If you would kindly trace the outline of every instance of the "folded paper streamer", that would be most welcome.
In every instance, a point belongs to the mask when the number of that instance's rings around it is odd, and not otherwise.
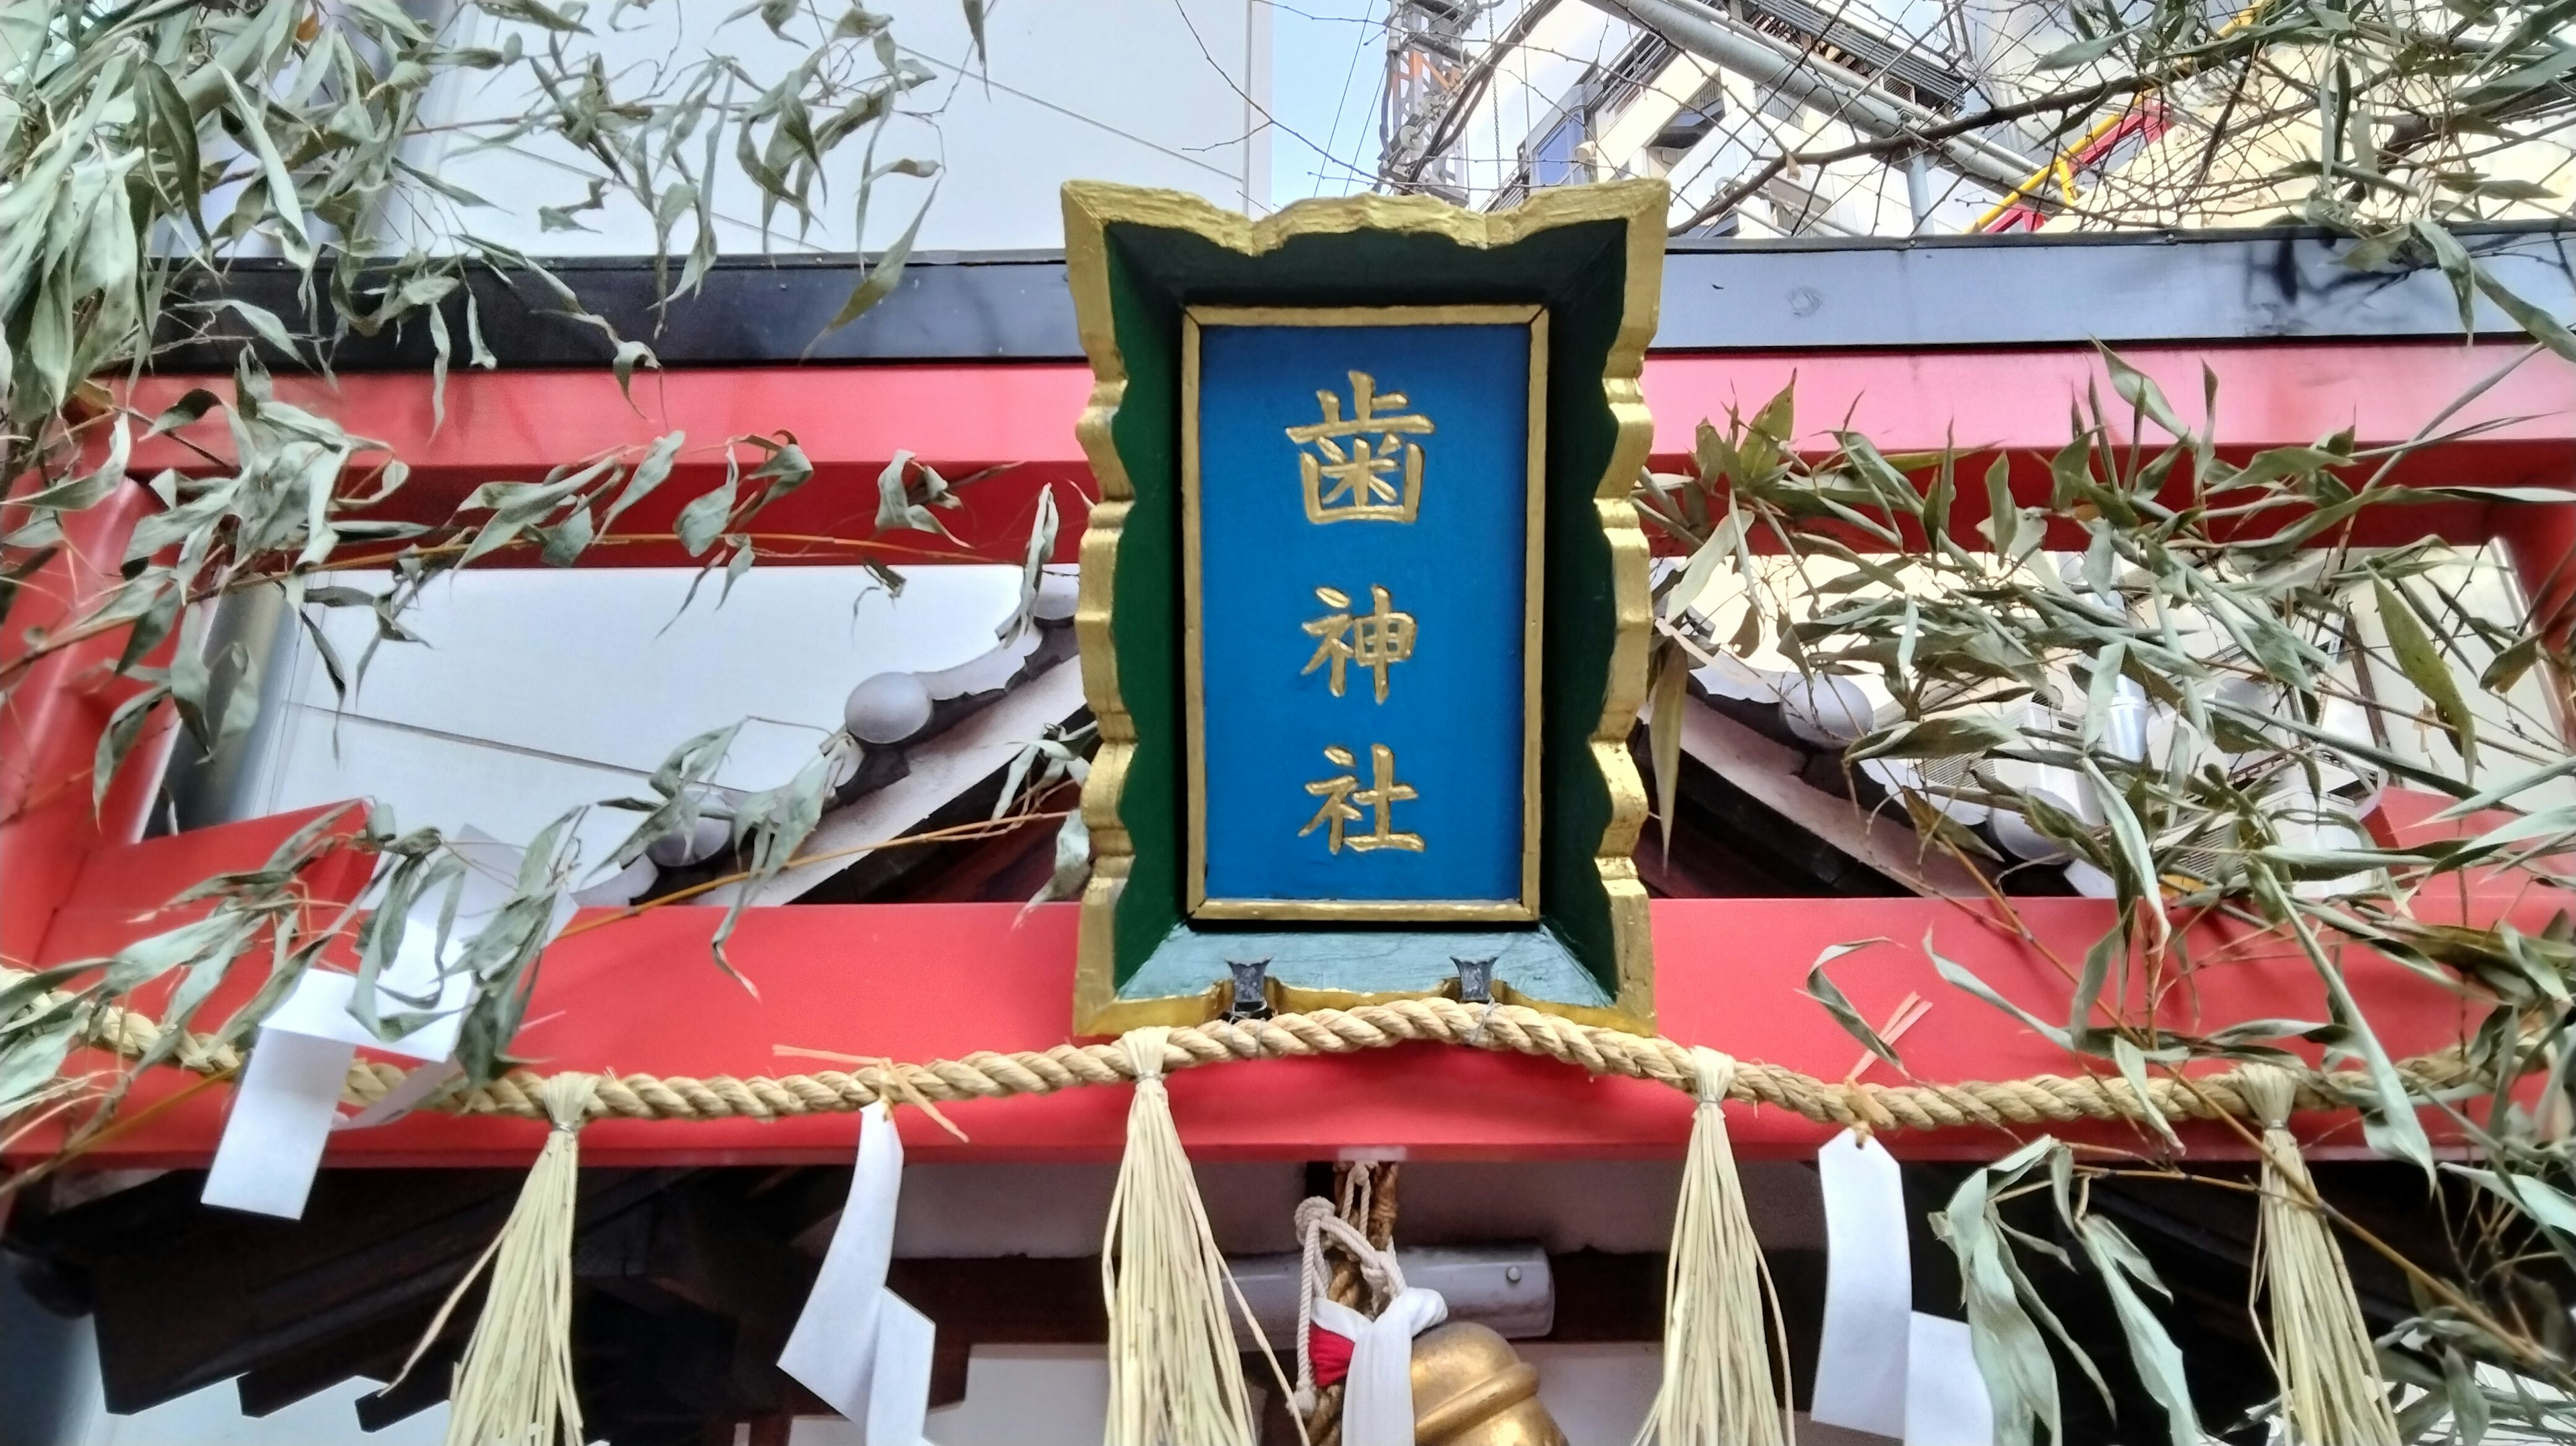
[[[1908,1228],[1898,1162],[1874,1141],[1846,1131],[1827,1143],[1817,1155],[1828,1237],[1827,1281],[1810,1418],[1818,1422],[1900,1439],[1905,1435],[1908,1355],[1912,1293]]]
[[[903,1163],[902,1143],[883,1102],[865,1106],[851,1190],[814,1286],[779,1359],[779,1367],[862,1429],[865,1446],[921,1446],[926,1417],[934,1333],[933,1322],[884,1287],[890,1260]]]
[[[1973,1355],[1967,1323],[1912,1311],[1909,1315],[1909,1349],[1905,1372],[1905,1421],[1902,1439],[1906,1446],[1991,1446],[1994,1439],[1992,1412],[1981,1371]]]
[[[445,1062],[455,1048],[459,1017],[452,1012],[395,1041],[380,1040],[348,1013],[356,979],[349,974],[310,968],[258,1032],[200,1198],[207,1204],[293,1219],[302,1215],[328,1135],[343,1122],[338,1110],[349,1070],[360,1044],[428,1064],[411,1072],[397,1091],[345,1123],[358,1128],[398,1117],[454,1073]],[[452,1006],[461,1010],[467,981],[458,979]],[[420,994],[436,983],[434,973],[418,984]],[[389,979],[389,987],[415,992]],[[442,993],[442,1010],[452,1002]]]
[[[1964,1323],[1913,1311],[1909,1230],[1900,1172],[1895,1159],[1873,1140],[1847,1132],[1826,1143],[1818,1157],[1828,1236],[1827,1281],[1811,1420],[1903,1441],[1908,1446],[1988,1446],[1992,1439],[1991,1407]]]
[[[203,1203],[292,1219],[302,1215],[328,1136],[338,1128],[366,1128],[398,1118],[456,1075],[452,1057],[473,982],[461,972],[442,976],[438,945],[443,894],[419,902],[408,915],[401,946],[380,977],[379,990],[405,1000],[434,999],[429,1023],[395,1040],[380,1039],[350,1012],[356,979],[347,973],[311,967],[259,1027],[201,1196]],[[468,828],[450,845],[468,865],[458,885],[456,916],[446,944],[451,961],[479,926],[506,902],[514,890],[521,851]],[[360,1046],[422,1063],[385,1098],[349,1117],[338,1113],[346,1076]],[[549,933],[567,923],[575,906],[559,900]]]

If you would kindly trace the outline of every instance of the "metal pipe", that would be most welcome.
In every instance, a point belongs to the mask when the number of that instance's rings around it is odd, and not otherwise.
[[[1532,0],[1510,24],[1467,63],[1452,94],[1436,115],[1408,118],[1381,164],[1381,182],[1401,187],[1418,182],[1425,165],[1456,144],[1475,108],[1479,105],[1501,61],[1519,48],[1559,0]],[[1416,131],[1428,127],[1428,139],[1418,137]]]
[[[1901,101],[1856,75],[1845,76],[1827,62],[1800,55],[1774,39],[1696,0],[1591,0],[1596,6],[1616,12],[1700,57],[1783,94],[1874,139],[1895,139],[1919,133],[1942,118]],[[2008,149],[1973,136],[1962,135],[1928,143],[1954,170],[2001,188],[2013,187],[2034,168],[2034,163]]]

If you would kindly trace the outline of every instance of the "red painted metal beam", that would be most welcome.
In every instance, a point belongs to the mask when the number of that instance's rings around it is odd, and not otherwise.
[[[2434,438],[2392,471],[2393,480],[2420,485],[2553,488],[2576,500],[2576,366],[2547,353],[2529,356],[2476,399],[2445,419],[2443,410],[2532,349],[2514,344],[2277,344],[2138,348],[2121,356],[2157,384],[2187,426],[2203,426],[2203,367],[2216,384],[2216,441],[2219,454],[2239,464],[2265,448],[2311,445],[2348,428],[2362,450]],[[2073,413],[2098,395],[2115,438],[2129,439],[2132,419],[2097,355],[2085,349],[1793,354],[1668,355],[1651,359],[1643,383],[1656,423],[1655,466],[1681,471],[1702,417],[1724,426],[1731,411],[1749,417],[1795,382],[1798,443],[1811,457],[1833,450],[1832,431],[1856,431],[1886,454],[1959,450],[1959,496],[1951,514],[1952,534],[1973,547],[1989,511],[1981,479],[1997,452],[2011,457],[2013,494],[2022,506],[2047,506],[2053,489],[2047,461],[2074,436]],[[2365,510],[2338,539],[2364,545],[2394,545],[2430,536],[2468,544],[2524,534],[2562,536],[2576,524],[2576,507],[2475,499],[2443,499]],[[2081,529],[2062,521],[2051,528],[2051,546],[2082,547]],[[2188,484],[2189,462],[2176,470],[2164,500],[2180,506]],[[2142,429],[2150,455],[2168,439],[2151,424]],[[1864,551],[1880,546],[1855,531],[1844,539]],[[1757,532],[1756,547],[1777,545]]]
[[[801,907],[753,911],[729,948],[760,994],[725,979],[705,953],[719,910],[673,906],[563,941],[549,952],[519,1050],[548,1070],[571,1068],[698,1076],[790,1073],[818,1065],[773,1052],[781,1044],[919,1061],[988,1050],[1044,1049],[1067,1041],[1076,909],[963,904]],[[2062,1009],[2069,988],[2052,963],[1955,905],[1918,899],[1744,900],[1659,901],[1654,908],[1662,1028],[1667,1035],[1838,1080],[1860,1050],[1797,989],[1809,962],[1828,944],[1879,934],[1900,941],[1848,959],[1836,975],[1864,1014],[1886,1015],[1909,990],[1937,1001],[1930,1025],[1905,1037],[1906,1064],[1926,1081],[2005,1079],[2086,1068],[2027,1029],[1939,982],[1917,946],[1930,929],[1941,951],[2046,1018]],[[1688,1134],[1688,1099],[1663,1087],[1586,1075],[1549,1061],[1424,1045],[1343,1058],[1226,1065],[1181,1075],[1173,1089],[1184,1138],[1200,1158],[1328,1158],[1347,1148],[1388,1148],[1425,1158],[1604,1157],[1674,1155]],[[1077,1089],[1061,1095],[948,1106],[972,1143],[905,1121],[917,1159],[1106,1159],[1121,1149],[1127,1100],[1121,1089]],[[598,1122],[584,1136],[589,1163],[768,1163],[845,1161],[855,1125],[846,1115],[769,1122]],[[2325,1017],[2317,979],[2295,951],[2268,940],[2196,971],[2179,1023]],[[543,1133],[527,1122],[425,1116],[334,1138],[331,1159],[339,1164],[482,1164],[525,1160]],[[2394,1051],[2429,1051],[2476,1024],[2473,1012],[2394,965],[2365,958],[2346,965],[2366,1013]],[[220,1126],[224,1092],[207,1092],[123,1135],[96,1153],[98,1163],[192,1165],[208,1159]],[[2076,961],[2112,917],[2097,900],[2023,900],[2021,913],[2057,958]],[[1808,1154],[1830,1131],[1784,1111],[1750,1110],[1733,1122],[1736,1149],[1756,1158]],[[1915,1157],[1989,1158],[2004,1146],[1995,1134],[1976,1129],[1897,1137],[1895,1148]],[[2240,1143],[2213,1126],[2190,1132],[2200,1154],[2240,1155]],[[2119,1127],[2077,1126],[2060,1132],[2120,1147],[2146,1143]],[[137,1087],[137,1106],[176,1092],[185,1078],[168,1074]]]
[[[589,910],[548,953],[518,1049],[540,1067],[697,1076],[783,1074],[819,1066],[774,1052],[782,1044],[917,1061],[995,1050],[1042,1050],[1068,1041],[1076,906],[946,905],[791,906],[750,911],[728,948],[757,995],[719,973],[706,948],[720,909],[679,905],[624,918]],[[2027,898],[2015,905],[2037,944],[1996,925],[1985,904],[1908,898],[1660,900],[1653,906],[1661,1029],[1670,1037],[1840,1080],[1861,1052],[1799,989],[1809,964],[1828,944],[1880,936],[1891,941],[1845,959],[1835,976],[1866,1017],[1884,1018],[1909,991],[1935,1001],[1933,1024],[1904,1037],[1906,1064],[1924,1081],[1996,1080],[2097,1068],[1940,981],[1920,947],[1923,939],[2044,1019],[2059,1014],[2085,950],[2113,921],[2107,901]],[[1424,1045],[1338,1058],[1237,1064],[1186,1072],[1172,1091],[1185,1140],[1201,1158],[1325,1159],[1346,1148],[1387,1148],[1426,1158],[1661,1156],[1679,1152],[1687,1136],[1689,1101],[1663,1086],[1587,1076],[1551,1061]],[[306,814],[134,845],[96,861],[48,942],[45,962],[70,962],[187,916],[147,917],[162,898],[217,868],[259,861]],[[2190,935],[2199,967],[2160,997],[2160,1024],[2191,1031],[2259,1017],[2324,1019],[2321,986],[2296,947],[2228,924],[2204,924]],[[1060,1095],[950,1106],[969,1144],[906,1116],[907,1145],[919,1159],[1101,1159],[1122,1148],[1126,1092],[1079,1088]],[[595,1163],[784,1163],[846,1160],[855,1124],[839,1114],[768,1122],[599,1121],[584,1134],[585,1160]],[[419,1115],[388,1127],[334,1137],[330,1159],[339,1164],[481,1164],[525,1161],[542,1137],[533,1123]],[[2366,1014],[2394,1053],[2431,1051],[2476,1025],[2473,1006],[2393,964],[2353,950],[2345,968]],[[96,1150],[100,1164],[201,1165],[216,1141],[228,1091],[203,1091]],[[1732,1123],[1737,1149],[1757,1158],[1810,1153],[1830,1132],[1784,1111],[1750,1110]],[[1992,1132],[1974,1129],[1895,1137],[1900,1154],[1990,1159],[2002,1145]],[[307,879],[320,899],[362,885],[364,869],[341,862]],[[2472,907],[2539,928],[2549,902],[2505,899]],[[2237,1137],[2214,1125],[2185,1131],[2201,1155],[2242,1155]],[[2121,1126],[2076,1126],[2059,1132],[2110,1146],[2145,1146]],[[166,1070],[136,1087],[135,1106],[170,1097],[187,1078]],[[214,1020],[257,983],[249,962],[207,1007]]]
[[[693,438],[670,504],[722,472],[721,438],[761,428],[791,428],[816,464],[816,479],[765,524],[843,542],[869,536],[878,470],[910,449],[952,475],[1007,461],[1018,470],[978,486],[945,559],[1016,560],[1038,484],[1088,484],[1070,429],[1089,391],[1081,367],[775,368],[644,377],[632,410],[596,372],[469,375],[451,380],[446,426],[431,428],[426,381],[412,377],[345,378],[331,407],[414,465],[398,503],[412,516],[439,516],[483,481],[524,477],[681,428]],[[783,1072],[770,1047],[785,1043],[912,1058],[1061,1043],[1070,999],[1072,910],[922,904],[752,910],[732,947],[763,993],[746,995],[705,958],[716,911],[678,906],[582,933],[550,951],[524,1048],[548,1066],[702,1074]],[[1905,942],[1852,958],[1839,973],[1866,1014],[1918,989],[1952,1019],[1907,1051],[1924,1079],[2004,1078],[2080,1067],[2037,1036],[1941,987],[1914,944],[1933,928],[1945,951],[2034,1009],[2065,994],[2057,972],[2109,924],[2108,905],[2079,899],[2022,901],[2040,949],[2007,938],[1951,902],[1915,900],[1695,900],[1655,906],[1663,1026],[1673,1036],[1839,1078],[1857,1052],[1820,1012],[1794,997],[1807,964],[1825,944],[1880,934]],[[1231,1066],[1190,1076],[1174,1090],[1186,1136],[1210,1156],[1305,1158],[1372,1143],[1446,1156],[1662,1154],[1680,1148],[1688,1102],[1658,1087],[1597,1080],[1546,1062],[1411,1046],[1362,1058]],[[219,867],[257,863],[295,821],[278,818],[136,846],[143,797],[119,792],[96,823],[75,781],[113,702],[113,638],[44,662],[0,721],[0,953],[47,962],[92,956],[176,919],[147,917],[161,900]],[[1796,372],[1805,434],[1847,421],[1896,452],[1957,443],[2035,458],[2063,443],[2065,408],[2100,372],[2086,352],[1660,356],[1648,368],[1660,467],[1679,464],[1698,418],[1757,408]],[[2303,442],[2354,424],[2363,444],[2401,440],[2513,351],[2505,347],[2285,345],[2148,349],[2131,355],[2192,416],[2204,360],[2221,377],[2219,443],[2232,454]],[[2576,468],[2576,370],[2541,356],[2452,422],[2498,425],[2431,450],[2420,474],[2447,483],[2567,485]],[[973,1145],[918,1134],[921,1158],[1091,1158],[1116,1152],[1126,1106],[1120,1091],[1078,1091],[1059,1098],[961,1106]],[[852,1123],[838,1117],[772,1123],[601,1123],[585,1148],[598,1161],[845,1159]],[[2392,511],[2418,534],[2508,538],[2541,596],[2564,596],[2571,508],[2470,503]],[[337,1140],[334,1157],[353,1164],[524,1160],[541,1135],[524,1123],[434,1117]],[[2209,1020],[2323,1016],[2307,965],[2267,940],[2193,976],[2194,1000]],[[13,636],[105,585],[143,494],[137,489],[75,521],[77,542],[10,621]],[[2466,1006],[2393,966],[2364,957],[2351,966],[2366,1009],[2397,1050],[2427,1049],[2456,1037]],[[139,1164],[203,1161],[219,1128],[223,1091],[203,1093],[110,1143],[101,1158]],[[1824,1133],[1809,1122],[1762,1111],[1738,1122],[1739,1145],[1755,1154],[1800,1154]],[[1905,1140],[1914,1153],[1990,1157],[1997,1142],[1975,1133]],[[599,562],[673,561],[672,548],[603,547]],[[148,382],[138,402],[153,407],[190,381]],[[316,893],[344,898],[362,882],[353,866]],[[155,441],[139,469],[191,460]],[[1069,505],[1058,556],[1070,557],[1082,509]],[[168,1075],[139,1087],[146,1102],[181,1086]],[[810,561],[846,559],[854,549],[814,544]],[[2200,1131],[2199,1148],[2231,1149],[2230,1137]],[[639,533],[668,528],[667,513],[633,523]],[[284,380],[289,397],[322,384]]]
[[[409,467],[408,481],[373,516],[416,522],[441,521],[486,481],[541,479],[552,469],[620,451],[634,455],[669,431],[688,436],[669,482],[619,520],[611,542],[593,548],[583,565],[684,565],[693,561],[670,539],[678,508],[723,479],[728,438],[791,433],[815,467],[811,481],[761,514],[764,561],[848,563],[869,555],[890,562],[1020,562],[1040,486],[1056,485],[1060,519],[1056,561],[1073,562],[1094,488],[1072,432],[1091,389],[1087,368],[1061,365],[766,367],[638,373],[631,405],[605,370],[466,373],[448,379],[443,424],[434,417],[429,378],[409,373],[275,379],[278,397],[314,409],[385,449],[361,458],[344,491],[373,492],[372,469],[390,453]],[[992,466],[1010,469],[963,490],[963,507],[937,514],[958,541],[919,531],[875,532],[879,474],[903,451],[956,480]],[[166,436],[137,445],[133,471],[204,471],[203,458]],[[136,389],[134,405],[155,412],[194,386],[230,395],[230,378],[155,377]],[[220,426],[192,428],[189,438],[221,457],[230,453]],[[512,548],[481,565],[538,565],[534,550]],[[760,459],[752,448],[740,447],[746,471]]]
[[[683,429],[690,440],[672,484],[619,522],[620,536],[666,536],[679,503],[721,478],[726,437],[786,428],[816,465],[815,479],[763,517],[791,561],[851,561],[871,538],[888,559],[1018,561],[1038,486],[1055,483],[1063,518],[1056,559],[1072,562],[1093,484],[1072,432],[1091,386],[1083,366],[1035,364],[890,367],[768,367],[639,375],[631,407],[604,371],[467,373],[448,380],[446,423],[434,427],[427,378],[409,374],[278,380],[280,395],[326,409],[355,431],[381,440],[413,470],[388,513],[415,521],[443,517],[483,481],[541,478],[548,470]],[[1890,452],[1936,450],[1949,441],[1972,453],[1972,484],[1993,450],[2015,453],[2015,491],[2027,505],[2047,498],[2045,459],[2067,441],[2069,409],[2094,388],[2127,425],[2098,357],[2079,348],[1896,353],[1666,354],[1649,358],[1643,385],[1657,420],[1654,466],[1670,472],[1685,466],[1698,422],[1757,410],[1795,376],[1801,445],[1829,451],[1829,429],[1850,426]],[[2405,441],[2449,402],[2524,349],[2508,345],[2291,343],[2139,348],[2127,359],[2158,381],[2187,419],[2198,421],[2203,364],[2219,379],[2219,446],[2237,460],[2268,447],[2307,444],[2350,426],[2363,446]],[[2544,354],[2530,360],[2446,425],[2489,429],[2427,450],[2406,475],[2451,484],[2569,486],[2576,477],[2576,367]],[[944,515],[959,545],[922,533],[873,534],[878,474],[898,451],[909,451],[953,477],[1008,463],[1013,470],[968,488],[966,508]],[[2389,533],[2480,541],[2524,525],[2482,501],[2376,511],[2370,526]],[[645,543],[595,548],[588,564],[686,562],[675,546]],[[165,437],[137,447],[136,470],[202,467],[202,461]],[[193,384],[227,390],[226,379],[170,377],[147,381],[135,400],[151,410]],[[1964,538],[1983,515],[1982,488],[1967,487],[1954,520]],[[532,565],[532,551],[491,559]]]
[[[168,718],[136,744],[115,787],[94,807],[91,780],[97,742],[115,708],[144,685],[110,673],[126,642],[123,628],[78,640],[39,658],[31,639],[64,636],[120,581],[118,568],[132,524],[154,503],[150,494],[133,487],[63,521],[64,539],[56,556],[24,582],[8,612],[0,663],[9,690],[0,699],[0,961],[15,965],[36,956],[52,917],[95,848],[129,842],[140,835],[170,743]]]

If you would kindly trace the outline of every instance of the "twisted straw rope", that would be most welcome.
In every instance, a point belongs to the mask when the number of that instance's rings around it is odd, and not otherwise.
[[[1591,1026],[1517,1005],[1470,1005],[1436,996],[1241,1022],[1219,1021],[1170,1029],[1162,1064],[1166,1071],[1237,1061],[1349,1054],[1409,1042],[1432,1042],[1551,1058],[1596,1074],[1649,1080],[1690,1094],[1697,1075],[1688,1045]],[[1132,1082],[1134,1071],[1117,1042],[1112,1041],[890,1066],[769,1076],[602,1076],[590,1118],[701,1120],[778,1118],[855,1111],[882,1098],[955,1102]],[[2146,1119],[2127,1081],[2114,1077],[2042,1075],[2017,1080],[1892,1085],[1830,1081],[1778,1066],[1738,1060],[1727,1099],[1788,1110],[1817,1123],[1884,1131]],[[2165,1118],[2254,1116],[2232,1071],[2181,1082],[2165,1076],[2148,1080],[2148,1097]],[[544,1118],[539,1074],[519,1071],[444,1099],[436,1108],[457,1113]],[[160,1025],[138,1012],[111,1005],[94,1011],[84,1030],[87,1042],[132,1059],[159,1038]],[[2434,1093],[2480,1083],[2459,1047],[2452,1047],[2398,1064],[2411,1088]],[[2301,1109],[2344,1108],[2371,1097],[2364,1074],[2310,1071],[2299,1080]],[[229,1072],[242,1062],[239,1048],[191,1033],[174,1052],[177,1065],[205,1076]],[[360,1058],[352,1065],[343,1100],[365,1106],[384,1096],[405,1074],[398,1066]]]

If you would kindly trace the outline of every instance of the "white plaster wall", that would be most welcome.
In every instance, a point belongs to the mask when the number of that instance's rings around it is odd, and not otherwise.
[[[718,783],[751,791],[787,781],[840,719],[849,689],[880,671],[948,668],[987,651],[1016,594],[1016,568],[959,566],[913,569],[901,597],[891,597],[859,567],[772,567],[747,572],[719,608],[713,578],[684,612],[690,569],[497,569],[460,573],[433,585],[406,623],[426,644],[384,644],[346,708],[338,705],[317,654],[298,628],[283,630],[268,718],[228,813],[245,818],[360,797],[390,806],[402,827],[474,828],[519,845],[567,810],[608,797],[634,796],[670,749],[692,735],[747,719]],[[579,827],[586,861],[604,860],[640,816],[595,809]],[[355,663],[373,626],[363,609],[331,612],[324,627],[342,658]]]

